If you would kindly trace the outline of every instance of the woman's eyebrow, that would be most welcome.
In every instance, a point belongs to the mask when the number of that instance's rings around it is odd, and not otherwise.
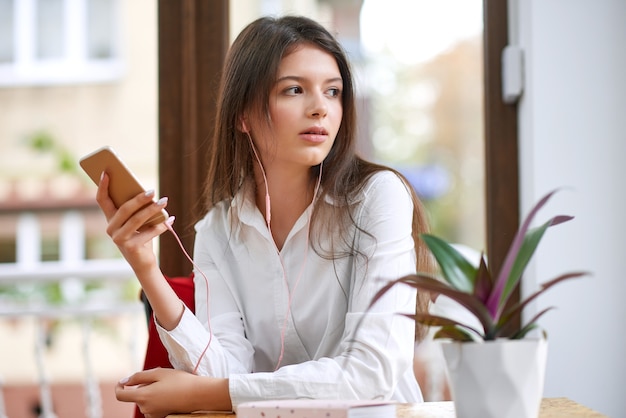
[[[306,80],[308,78],[294,75],[286,75],[288,76],[283,76],[278,78],[275,83],[278,83],[284,81],[295,81],[302,82]],[[343,83],[343,79],[340,77],[332,77],[325,80],[323,81],[326,83]]]

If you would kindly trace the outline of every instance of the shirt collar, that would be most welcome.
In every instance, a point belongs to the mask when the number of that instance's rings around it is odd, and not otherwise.
[[[263,215],[256,205],[255,198],[255,186],[253,180],[249,179],[244,182],[239,190],[235,195],[231,202],[231,214],[243,224],[256,228],[264,234],[268,231],[264,214]],[[313,210],[312,205],[309,205],[304,212],[298,219],[294,225],[290,234],[291,235],[297,232],[307,224],[310,212]],[[329,204],[334,204],[334,199],[328,197],[324,200]]]

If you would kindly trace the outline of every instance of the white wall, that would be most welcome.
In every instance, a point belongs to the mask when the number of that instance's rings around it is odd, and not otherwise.
[[[548,230],[525,280],[525,293],[563,272],[585,270],[592,272],[592,276],[561,284],[545,294],[533,308],[558,307],[545,316],[542,325],[548,332],[550,345],[544,396],[549,397],[565,396],[612,417],[624,416],[626,403],[626,256],[626,0],[520,0],[513,27],[519,27],[519,41],[525,53],[525,90],[520,105],[520,144],[521,200],[523,215],[547,191],[563,186],[564,190],[558,193],[538,215],[538,222],[560,212],[577,216],[573,221]]]

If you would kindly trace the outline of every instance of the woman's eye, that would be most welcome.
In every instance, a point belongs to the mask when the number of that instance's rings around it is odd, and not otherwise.
[[[294,87],[290,87],[285,90],[285,93],[289,95],[296,95],[302,93],[302,88],[298,86],[292,86]]]
[[[332,97],[339,97],[341,94],[341,90],[338,88],[332,88],[328,89],[328,94]]]

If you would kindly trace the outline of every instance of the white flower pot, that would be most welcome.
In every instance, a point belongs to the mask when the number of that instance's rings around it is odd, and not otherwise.
[[[452,397],[455,407],[457,418],[537,418],[542,398],[547,354],[547,341],[543,339],[527,339],[517,340],[501,339],[501,340],[482,342],[443,342],[442,347],[448,370]]]

